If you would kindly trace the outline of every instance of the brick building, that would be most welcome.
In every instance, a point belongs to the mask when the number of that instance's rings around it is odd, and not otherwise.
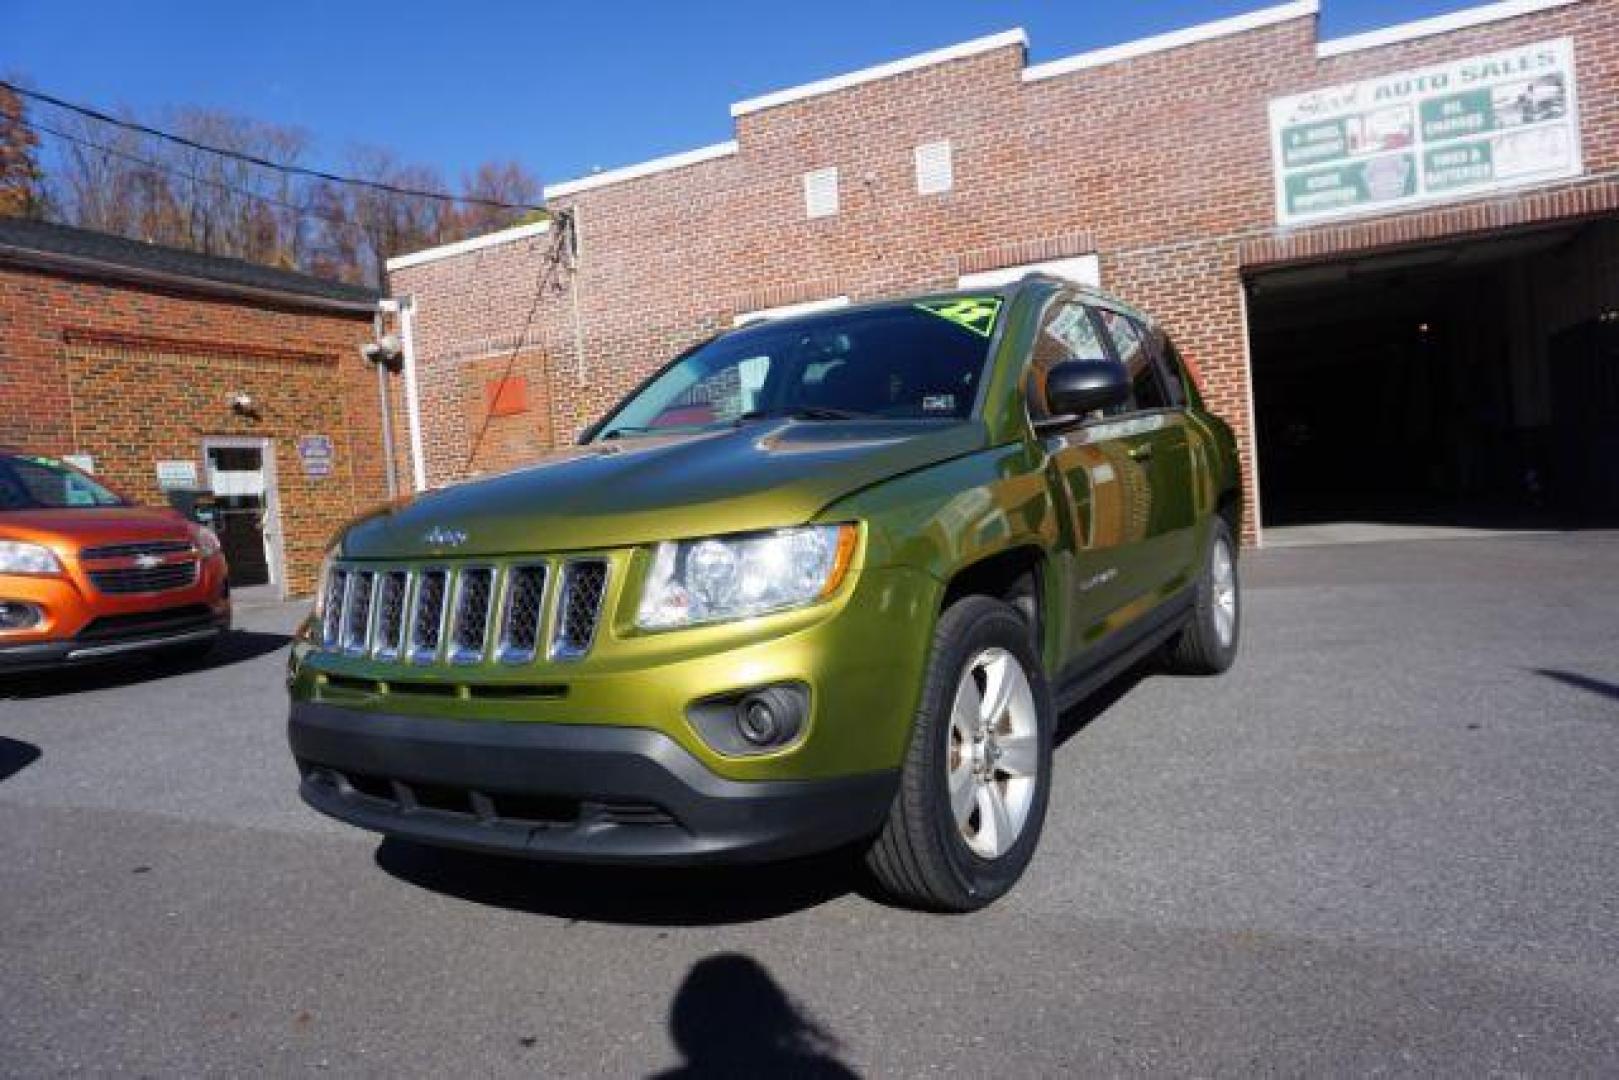
[[[98,478],[141,502],[161,504],[185,490],[208,490],[236,585],[269,585],[291,596],[309,592],[325,544],[338,523],[386,498],[377,383],[357,347],[372,338],[378,296],[372,291],[273,269],[39,222],[0,218],[0,445],[66,457],[91,468]]]
[[[573,216],[578,250],[552,267],[557,230],[536,224],[393,260],[391,292],[412,298],[424,475],[433,483],[516,463],[563,442],[676,350],[753,313],[979,283],[1045,266],[1092,281],[1156,314],[1199,370],[1208,401],[1240,431],[1256,526],[1324,519],[1594,514],[1615,510],[1612,419],[1619,395],[1619,0],[1511,0],[1337,40],[1319,40],[1315,0],[1306,0],[1049,62],[1030,63],[1024,32],[1015,30],[734,104],[731,141],[548,187],[548,201]]]

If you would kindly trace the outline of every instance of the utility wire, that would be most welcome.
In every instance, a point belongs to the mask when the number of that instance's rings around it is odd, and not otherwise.
[[[518,357],[524,350],[526,341],[547,289],[562,263],[572,241],[573,218],[571,212],[565,211],[556,215],[557,228],[549,256],[537,278],[536,287],[520,332],[505,363],[499,380],[496,384],[497,393],[511,375]],[[482,422],[470,445],[469,452],[461,470],[463,476],[469,472],[494,417],[494,403],[492,399],[486,406]]]
[[[198,175],[178,167],[150,159],[115,148],[63,131],[30,118],[18,120],[21,125],[42,134],[48,135],[85,148],[175,176],[190,182],[216,188],[248,199],[260,201],[313,219],[332,226],[357,230],[364,236],[363,226],[356,222],[322,214],[312,208],[298,205],[265,193],[255,192],[215,179]]]
[[[246,153],[209,145],[134,121],[119,118],[96,109],[74,103],[43,92],[29,89],[0,78],[0,86],[24,97],[70,111],[98,121],[197,150],[241,161],[261,167],[341,184],[364,187],[397,195],[476,205],[505,210],[544,211],[546,207],[536,204],[512,203],[469,196],[457,196],[446,193],[400,186],[381,181],[351,177],[273,160]]]

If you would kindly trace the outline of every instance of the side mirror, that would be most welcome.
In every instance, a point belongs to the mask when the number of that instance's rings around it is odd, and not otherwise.
[[[1047,374],[1045,389],[1047,405],[1053,416],[1075,416],[1109,408],[1128,400],[1131,390],[1128,374],[1122,364],[1106,360],[1069,360],[1054,365]]]

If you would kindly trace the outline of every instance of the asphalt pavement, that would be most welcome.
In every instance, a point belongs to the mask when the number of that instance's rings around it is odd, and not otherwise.
[[[1244,653],[1229,676],[1204,680],[1135,673],[1066,718],[1045,840],[1026,879],[1003,903],[963,918],[912,913],[882,903],[845,856],[759,870],[652,875],[513,863],[384,841],[318,817],[299,803],[283,730],[285,641],[300,611],[286,604],[242,611],[239,632],[202,668],[133,667],[0,683],[0,1072],[7,1075],[269,1073],[533,1075],[1054,1075],[1058,1073],[1616,1075],[1619,1058],[1619,535],[1595,533],[1289,549],[1247,557]]]

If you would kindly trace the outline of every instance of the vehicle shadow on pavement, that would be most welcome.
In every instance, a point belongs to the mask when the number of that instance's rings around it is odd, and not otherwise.
[[[1059,749],[1120,700],[1128,695],[1145,679],[1158,672],[1151,661],[1144,661],[1122,673],[1090,695],[1059,715],[1053,745]]]
[[[392,876],[422,888],[478,904],[575,921],[614,924],[669,926],[704,926],[754,922],[803,911],[865,888],[858,852],[847,850],[771,865],[688,869],[651,869],[602,867],[520,860],[434,847],[392,837],[384,839],[376,851],[376,864]]]
[[[719,953],[692,965],[672,1002],[669,1021],[671,1037],[685,1060],[680,1067],[655,1075],[655,1080],[713,1077],[759,1077],[854,1078],[857,1074],[838,1059],[839,1041],[792,1000],[759,962],[739,953]]]
[[[40,748],[34,744],[6,737],[0,737],[0,781],[4,781],[38,760],[42,755]]]
[[[225,634],[204,657],[193,659],[175,659],[159,657],[134,657],[92,665],[0,677],[0,699],[37,699],[119,688],[182,674],[207,671],[248,661],[285,648],[292,639],[288,634],[241,630],[234,630]]]

